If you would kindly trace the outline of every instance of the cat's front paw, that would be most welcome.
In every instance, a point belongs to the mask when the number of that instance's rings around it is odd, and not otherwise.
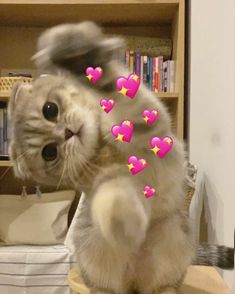
[[[93,220],[98,226],[101,231],[104,238],[109,242],[111,246],[117,249],[122,250],[126,252],[134,252],[138,249],[145,239],[148,223],[148,218],[143,206],[134,194],[133,197],[124,193],[115,193],[115,192],[111,195],[107,195],[107,193],[99,193],[94,199],[92,205],[92,214]]]
[[[68,70],[75,74],[80,75],[85,73],[85,69],[89,66],[95,67],[100,66],[110,60],[112,55],[113,51],[123,45],[121,39],[117,38],[112,38],[106,39],[103,34],[101,28],[93,22],[87,21],[76,24],[71,24],[59,25],[51,28],[42,33],[38,40],[38,51],[33,58],[38,68],[46,70],[52,70],[60,68]]]
[[[100,40],[102,36],[101,28],[92,22],[87,21],[77,24],[65,24],[56,26],[49,29],[42,33],[38,40],[38,44],[37,47],[38,51],[33,58],[38,67],[43,69],[47,69],[54,65],[58,66],[62,66],[70,62],[74,61],[74,58],[78,58],[78,56],[86,56],[91,60],[84,60],[84,62],[92,64],[94,56],[88,53],[92,51]],[[78,61],[82,63],[82,59]]]

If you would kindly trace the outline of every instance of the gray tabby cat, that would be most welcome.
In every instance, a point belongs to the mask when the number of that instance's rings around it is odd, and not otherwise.
[[[14,88],[9,105],[9,112],[13,126],[13,138],[9,150],[15,173],[19,178],[32,178],[38,182],[56,186],[60,185],[84,191],[86,196],[80,219],[80,225],[77,232],[78,263],[85,283],[92,289],[92,293],[111,293],[122,294],[138,292],[143,294],[162,293],[176,293],[188,267],[194,259],[195,250],[193,244],[187,217],[183,210],[184,195],[183,184],[185,175],[184,166],[184,151],[180,142],[174,138],[174,146],[164,159],[160,159],[150,151],[149,140],[154,136],[172,136],[170,117],[162,103],[142,84],[133,100],[122,96],[115,87],[115,80],[121,75],[128,76],[128,72],[115,58],[117,51],[124,45],[120,38],[105,38],[100,28],[91,22],[86,22],[79,24],[63,25],[47,30],[40,38],[38,44],[38,52],[35,57],[39,69],[54,71],[61,69],[66,72],[66,77],[56,76],[39,77],[31,86],[19,85]],[[131,144],[115,141],[110,130],[114,124],[118,124],[126,118],[134,123],[134,133]],[[134,176],[127,169],[127,159],[131,154],[147,161],[149,167]],[[104,74],[96,84],[92,85],[85,76],[85,69],[89,66],[101,66]],[[160,113],[156,126],[148,126],[144,121],[141,114],[144,109],[155,109]],[[99,108],[99,100],[105,97],[113,99],[117,104],[108,115]],[[159,195],[145,200],[142,189],[146,185],[155,187]],[[232,258],[226,266],[231,266]]]

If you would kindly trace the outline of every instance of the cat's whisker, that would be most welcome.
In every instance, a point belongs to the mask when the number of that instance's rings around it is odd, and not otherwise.
[[[66,162],[67,164],[66,160],[68,156],[69,155],[65,156],[63,169],[62,172],[60,179],[57,185],[56,190],[58,190],[61,184],[65,171],[66,167]]]
[[[1,176],[0,179],[0,181],[4,178],[7,173],[13,168],[13,165],[12,165],[8,167]],[[27,150],[19,155],[15,160],[16,161],[21,158],[28,152],[29,152],[28,148]]]

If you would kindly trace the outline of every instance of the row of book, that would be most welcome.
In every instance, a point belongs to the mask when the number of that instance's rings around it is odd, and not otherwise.
[[[125,64],[127,68],[128,68],[130,72],[134,72],[140,77],[142,82],[146,84],[149,89],[156,93],[161,92],[174,92],[175,84],[175,61],[171,60],[164,60],[163,56],[154,57],[150,56],[143,55],[139,52],[135,52],[132,50],[126,50],[125,55]]]
[[[0,159],[8,154],[8,145],[10,138],[10,124],[9,120],[7,116],[7,108],[5,103],[1,102],[0,103]]]

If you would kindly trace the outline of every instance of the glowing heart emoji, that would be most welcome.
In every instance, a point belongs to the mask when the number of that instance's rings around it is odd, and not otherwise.
[[[156,190],[153,188],[149,186],[145,186],[144,189],[144,194],[145,198],[149,198],[155,195],[156,194]]]
[[[88,67],[86,70],[86,77],[94,84],[100,79],[103,73],[103,72],[102,68],[98,67],[95,68],[95,69],[92,67]]]
[[[157,154],[159,158],[161,158],[165,157],[167,153],[171,150],[172,147],[174,142],[173,143],[173,138],[168,136],[163,137],[165,138],[154,137],[151,139],[150,144],[152,148],[151,150],[153,151],[156,156]]]
[[[107,113],[109,113],[111,111],[115,104],[114,100],[110,99],[109,100],[103,99],[100,100],[100,105],[103,110]]]
[[[146,160],[144,159],[138,159],[138,158],[134,156],[130,156],[128,159],[128,166],[129,170],[132,174],[133,175],[134,175],[140,172],[144,169],[146,168],[147,164]]]
[[[116,139],[117,140],[121,142],[125,142],[123,141],[130,143],[131,139],[133,134],[134,126],[132,122],[128,120],[124,120],[121,124],[121,126],[117,125],[114,125],[111,130],[111,131],[113,135]]]
[[[120,93],[133,99],[140,85],[140,77],[133,73],[129,75],[128,78],[120,76],[116,81],[116,85],[119,93]]]
[[[144,110],[142,114],[142,116],[145,121],[148,125],[152,125],[156,120],[157,119],[159,114],[158,113],[156,110],[148,111],[150,110]]]

